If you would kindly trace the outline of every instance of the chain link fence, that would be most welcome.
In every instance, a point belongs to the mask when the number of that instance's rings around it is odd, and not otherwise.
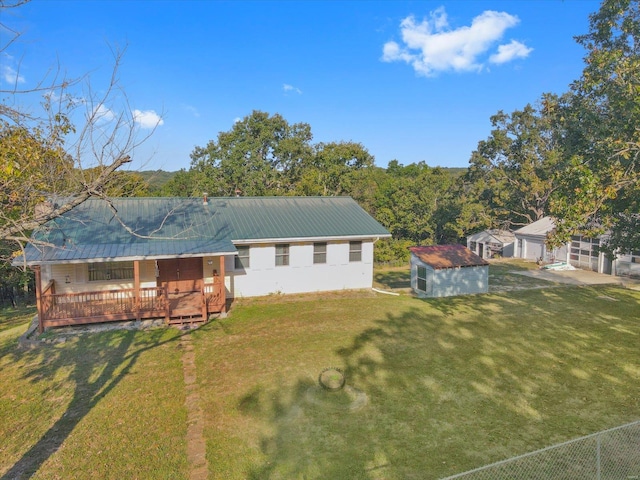
[[[640,420],[632,423],[559,444],[449,477],[443,480],[461,479],[466,480],[523,480],[542,479],[565,480],[640,480]]]

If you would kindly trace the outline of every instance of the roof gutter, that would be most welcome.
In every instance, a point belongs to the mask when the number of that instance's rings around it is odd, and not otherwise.
[[[340,236],[297,237],[281,237],[267,238],[253,239],[231,240],[236,245],[268,244],[281,243],[300,243],[317,242],[357,240],[374,240],[374,242],[382,238],[390,238],[391,234],[384,235],[378,234],[373,235],[362,235]]]

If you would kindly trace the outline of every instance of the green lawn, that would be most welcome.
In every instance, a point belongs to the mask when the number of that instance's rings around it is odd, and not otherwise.
[[[35,311],[26,309],[22,311],[0,311],[0,325],[14,325],[8,328],[0,328],[0,459],[0,474],[10,479],[29,478],[33,472],[37,472],[33,478],[187,478],[186,449],[186,414],[184,408],[185,396],[177,329],[159,329],[147,332],[117,331],[84,335],[57,344],[26,351],[17,348],[17,339],[26,329]]]
[[[15,346],[17,336],[25,330],[29,314],[21,321],[0,312],[0,439],[0,473],[37,470],[36,478],[187,478],[185,401],[179,335],[193,335],[211,479],[375,479],[438,478],[635,420],[640,419],[640,292],[616,287],[552,287],[437,300],[418,300],[407,294],[392,296],[368,292],[302,296],[281,296],[236,302],[229,317],[188,333],[170,329],[92,334],[32,351],[19,351]],[[335,393],[319,389],[316,378],[325,367],[339,367],[346,373],[348,390]],[[492,267],[492,274],[508,285],[509,272]],[[375,279],[384,287],[384,272]],[[402,272],[391,275],[397,282]]]

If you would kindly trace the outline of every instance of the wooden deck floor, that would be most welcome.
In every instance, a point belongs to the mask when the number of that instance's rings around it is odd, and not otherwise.
[[[173,294],[168,295],[171,313],[169,321],[170,324],[177,324],[191,321],[194,322],[203,322],[207,320],[202,317],[202,296],[201,292],[183,292],[185,293]]]

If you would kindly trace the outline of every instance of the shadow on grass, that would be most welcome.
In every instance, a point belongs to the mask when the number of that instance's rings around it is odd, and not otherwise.
[[[26,307],[21,307],[15,308],[9,307],[0,309],[0,333],[26,323],[35,315],[36,311],[35,307],[31,306]]]
[[[409,267],[405,269],[392,269],[379,271],[374,274],[374,278],[375,282],[383,286],[383,288],[392,289],[406,289],[411,288],[410,279],[411,281]]]
[[[257,387],[240,400],[239,411],[267,422],[274,433],[261,438],[261,449],[267,460],[250,472],[250,479],[291,478],[439,478],[640,418],[640,403],[636,387],[640,374],[636,345],[640,336],[640,296],[621,289],[603,289],[612,301],[602,306],[601,289],[569,288],[560,290],[534,291],[518,296],[493,296],[436,300],[429,305],[416,300],[416,306],[397,313],[382,314],[375,326],[358,334],[347,346],[338,350],[350,385],[368,394],[368,405],[357,411],[309,402],[309,392],[317,387],[307,378],[274,394]]]
[[[72,398],[64,412],[30,449],[24,452],[21,457],[0,479],[9,480],[30,477],[58,450],[74,429],[92,409],[96,405],[115,388],[122,379],[128,374],[143,352],[171,342],[179,341],[179,337],[163,340],[164,329],[149,331],[142,339],[135,331],[125,330],[116,330],[100,333],[84,333],[60,346],[43,345],[42,347],[26,351],[20,350],[13,343],[7,344],[0,351],[0,357],[11,356],[11,361],[37,364],[36,368],[29,368],[23,379],[33,382],[54,378],[59,374],[65,375],[75,387]]]

